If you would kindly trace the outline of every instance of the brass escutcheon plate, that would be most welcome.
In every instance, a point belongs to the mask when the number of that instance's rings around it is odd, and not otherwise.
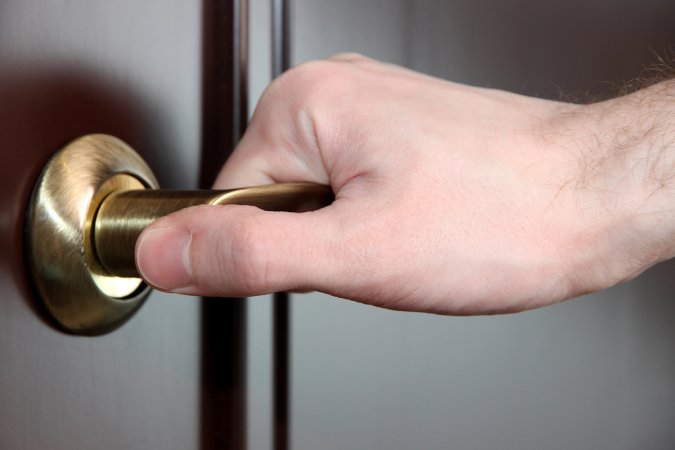
[[[28,209],[26,238],[28,262],[36,289],[47,311],[65,332],[83,335],[99,335],[112,331],[127,321],[143,303],[151,289],[138,278],[122,278],[110,276],[101,268],[92,252],[91,229],[98,208],[105,197],[113,192],[158,187],[158,183],[150,169],[138,154],[120,140],[108,135],[96,134],[78,138],[52,156],[44,168],[32,195]]]

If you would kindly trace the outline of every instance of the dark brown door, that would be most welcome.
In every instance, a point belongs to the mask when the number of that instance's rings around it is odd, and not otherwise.
[[[233,60],[231,50],[233,27],[231,6],[216,8],[216,3],[181,0],[98,0],[46,1],[7,0],[0,3],[0,251],[0,449],[177,449],[214,448],[216,438],[237,448],[241,443],[243,419],[239,418],[216,431],[218,405],[228,404],[230,417],[236,417],[244,411],[240,367],[242,342],[236,342],[236,336],[217,353],[230,360],[230,365],[213,358],[206,371],[220,368],[219,379],[202,370],[202,300],[154,292],[139,313],[115,332],[95,338],[67,335],[55,329],[39,311],[24,268],[23,230],[26,205],[39,171],[50,155],[72,139],[87,133],[105,133],[117,136],[140,152],[154,171],[163,187],[192,188],[205,184],[228,152],[236,119],[228,112],[218,111],[219,105],[232,104],[233,81],[226,77]],[[227,328],[235,332],[244,312],[237,306]],[[222,86],[209,104],[202,102],[210,84]],[[223,45],[202,45],[209,36],[218,37]],[[220,119],[220,132],[204,125]],[[212,154],[201,155],[208,143]]]

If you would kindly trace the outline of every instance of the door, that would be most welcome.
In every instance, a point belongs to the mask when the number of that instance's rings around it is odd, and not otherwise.
[[[386,311],[315,294],[293,295],[291,311],[291,449],[520,449],[675,449],[675,301],[675,261],[658,266],[630,283],[597,294],[544,309],[508,316],[460,318]],[[558,99],[565,94],[583,101],[586,93],[608,95],[641,73],[642,68],[656,62],[655,53],[672,61],[675,38],[675,3],[671,0],[504,0],[500,1],[460,0],[295,0],[294,57],[296,63],[342,51],[354,51],[454,81]]]
[[[229,151],[239,131],[244,96],[240,95],[241,71],[239,50],[245,28],[240,26],[246,3],[176,0],[119,1],[91,0],[46,1],[7,0],[0,4],[0,257],[0,449],[151,449],[242,448],[244,444],[243,331],[244,310],[241,302],[216,302],[154,292],[137,315],[115,332],[94,338],[69,335],[57,330],[39,308],[26,275],[23,248],[24,212],[36,179],[48,157],[75,137],[90,133],[106,133],[121,138],[141,153],[165,188],[191,188],[207,186]]]

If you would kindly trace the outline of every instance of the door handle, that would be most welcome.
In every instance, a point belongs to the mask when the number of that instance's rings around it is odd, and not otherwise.
[[[202,190],[184,191],[159,189],[155,176],[140,156],[121,140],[108,135],[96,134],[84,136],[72,142],[52,156],[45,166],[36,185],[28,207],[26,229],[26,249],[29,271],[39,298],[48,313],[63,330],[74,334],[99,335],[116,329],[132,316],[144,302],[151,290],[140,278],[135,265],[134,254],[136,240],[145,228],[160,217],[191,206],[239,204],[252,205],[266,210],[299,212],[317,209],[332,203],[333,195],[329,186],[311,183],[285,183],[228,190]]]

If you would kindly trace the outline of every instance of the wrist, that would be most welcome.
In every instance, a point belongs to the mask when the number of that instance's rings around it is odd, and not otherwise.
[[[610,275],[606,281],[607,286],[633,278],[652,265],[675,256],[675,80],[669,80],[634,93],[607,101],[580,107],[575,119],[578,130],[584,130],[575,140],[579,165],[578,177],[593,207],[597,208],[597,217],[602,221],[604,252],[599,261]]]
[[[615,99],[607,103],[612,110],[609,114],[604,127],[606,145],[605,150],[609,156],[624,159],[622,179],[616,181],[620,192],[628,200],[625,205],[627,217],[626,225],[634,227],[633,232],[642,235],[641,243],[647,248],[651,249],[645,263],[651,265],[674,256],[675,252],[675,80],[669,80],[629,95]],[[626,186],[620,189],[621,183]]]

